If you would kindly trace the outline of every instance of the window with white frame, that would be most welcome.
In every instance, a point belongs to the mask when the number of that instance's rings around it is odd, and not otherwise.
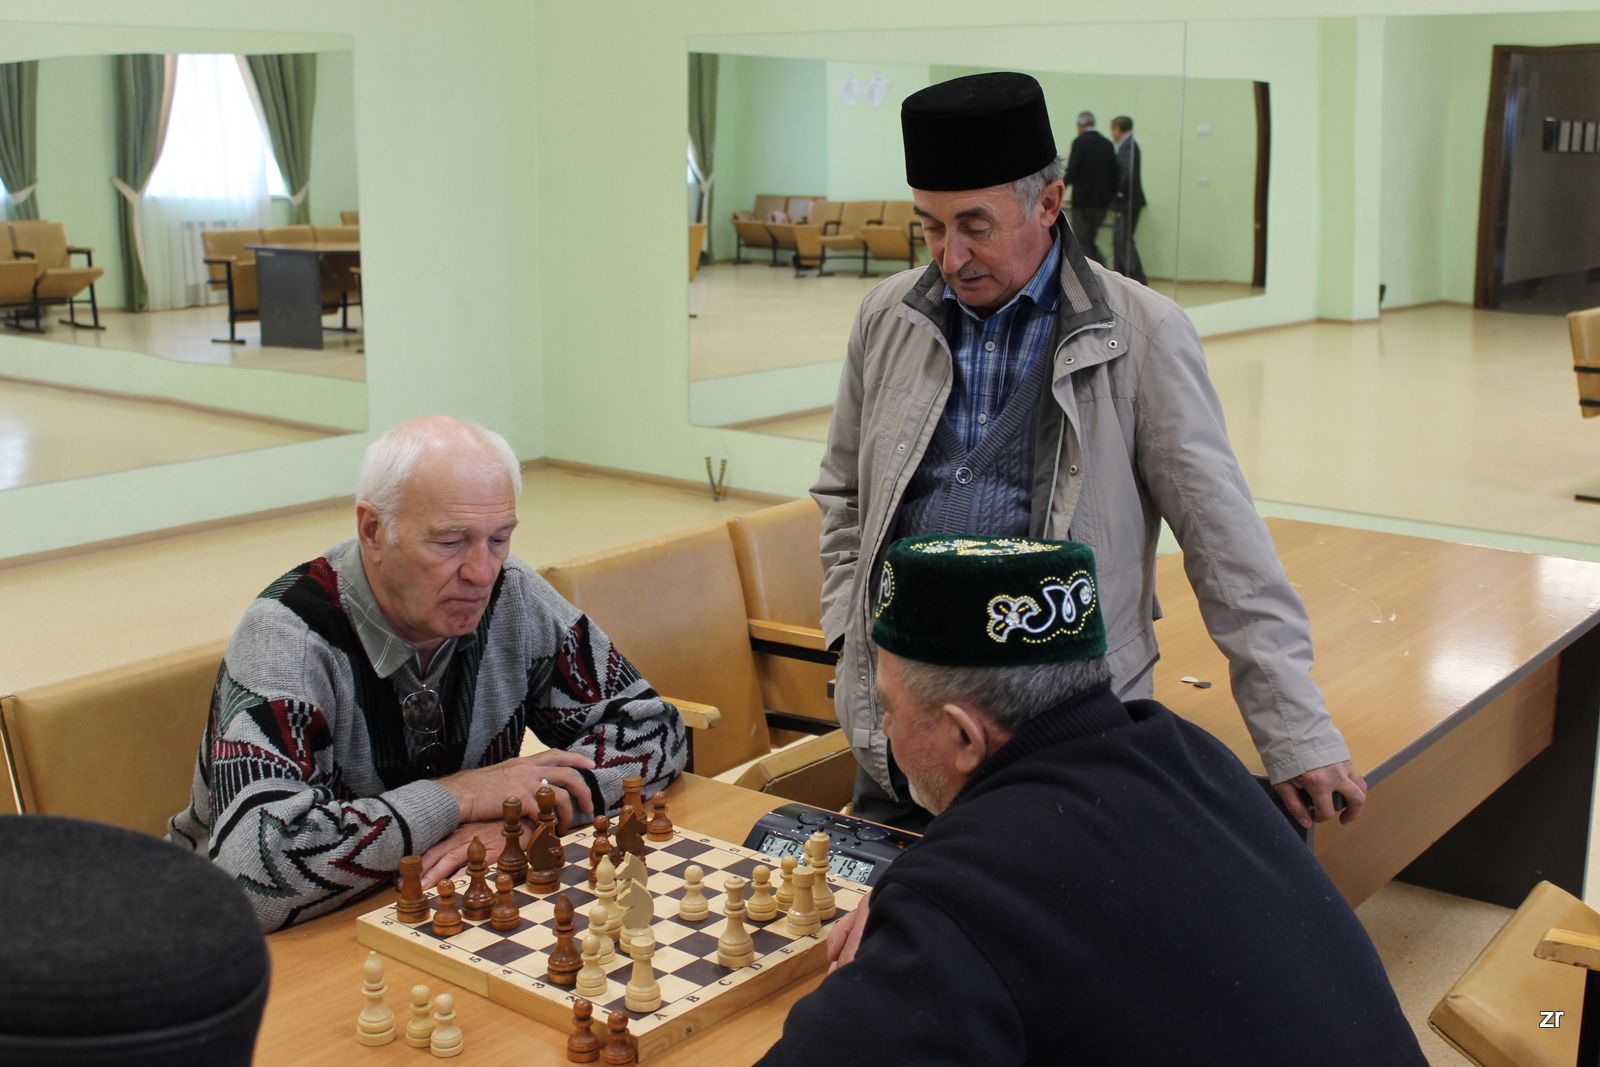
[[[264,188],[268,196],[289,195],[236,55],[226,54],[185,54],[178,57],[171,112],[161,154],[146,191],[150,197],[220,200],[253,199],[257,190]]]

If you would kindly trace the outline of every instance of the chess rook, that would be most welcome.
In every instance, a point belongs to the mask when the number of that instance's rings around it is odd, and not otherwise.
[[[422,860],[420,856],[406,856],[401,859],[399,867],[400,881],[399,899],[396,906],[396,917],[400,922],[413,925],[425,922],[429,917],[429,907],[427,897],[421,885]]]
[[[654,935],[646,928],[632,939],[629,947],[633,960],[632,977],[626,988],[625,1003],[630,1011],[641,1013],[655,1012],[661,1005],[661,988],[655,976],[652,961],[656,947]]]
[[[643,779],[638,775],[626,775],[623,779],[623,808],[632,811],[642,824],[647,820],[648,816],[642,794]]]
[[[797,869],[794,876],[794,902],[788,913],[787,920],[789,932],[796,937],[816,935],[820,928],[820,922],[813,898],[814,873],[810,867]]]

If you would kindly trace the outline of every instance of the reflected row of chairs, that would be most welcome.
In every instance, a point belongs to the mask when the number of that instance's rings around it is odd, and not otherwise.
[[[31,333],[43,333],[46,308],[67,307],[69,316],[59,322],[77,328],[101,329],[94,285],[103,275],[103,270],[93,266],[93,248],[68,244],[62,223],[50,221],[18,220],[0,224],[0,312],[5,326]],[[77,317],[77,305],[87,292],[91,320],[81,323]],[[73,263],[73,256],[83,256],[82,266]]]
[[[243,344],[236,331],[239,322],[259,321],[260,309],[255,250],[250,246],[269,244],[303,246],[360,244],[358,225],[324,226],[298,225],[259,229],[220,229],[201,232],[210,289],[228,295],[228,337],[212,339],[218,343]],[[348,309],[360,305],[360,266],[330,259],[324,262],[321,296],[324,314],[341,314],[340,330],[350,332]],[[356,212],[342,212],[343,217],[358,218]]]
[[[797,275],[814,268],[820,276],[833,273],[825,268],[829,257],[860,259],[860,277],[870,277],[869,260],[905,260],[908,268],[917,266],[918,247],[926,243],[911,201],[829,201],[824,198],[802,196],[782,197],[763,194],[756,198],[755,210],[734,212],[732,222],[736,236],[736,264],[747,262],[742,253],[748,248],[770,249],[771,266],[780,266],[780,252],[787,252]]]

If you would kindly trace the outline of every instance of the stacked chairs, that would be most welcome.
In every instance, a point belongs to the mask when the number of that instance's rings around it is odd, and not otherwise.
[[[816,199],[808,202],[804,216],[794,216],[791,222],[784,224],[772,224],[768,227],[780,249],[789,251],[796,274],[820,266],[822,254],[819,238],[829,223],[837,224],[845,205],[841,202]]]
[[[859,231],[871,258],[885,260],[905,259],[909,268],[916,268],[917,246],[925,243],[920,221],[916,218],[912,201],[891,201],[886,203],[880,221],[863,225]]]
[[[736,235],[736,249],[735,264],[747,263],[742,254],[745,248],[767,249],[770,253],[770,266],[779,266],[779,250],[795,248],[791,237],[786,244],[778,233],[792,231],[793,224],[806,221],[822,198],[808,195],[787,197],[768,194],[758,194],[753,211],[734,211],[731,221]]]
[[[56,222],[19,220],[0,224],[0,314],[4,314],[6,325],[29,332],[43,333],[43,308],[62,305],[68,308],[68,318],[59,321],[76,328],[101,329],[95,285],[104,272],[92,264],[93,249],[68,244],[62,224]],[[76,305],[87,290],[91,313],[90,322],[80,322],[76,316]],[[85,266],[73,266],[73,255],[84,256]],[[31,319],[31,327],[23,324]]]

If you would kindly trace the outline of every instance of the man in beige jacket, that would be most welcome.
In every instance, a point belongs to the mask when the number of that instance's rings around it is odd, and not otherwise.
[[[1309,673],[1313,661],[1308,618],[1286,577],[1233,454],[1194,326],[1174,302],[1088,261],[1060,215],[1065,189],[1041,89],[1025,74],[982,74],[934,85],[907,98],[902,109],[908,180],[934,263],[887,279],[865,297],[854,324],[821,470],[811,493],[823,509],[824,630],[840,653],[836,709],[858,759],[857,814],[918,830],[929,817],[912,803],[883,733],[869,641],[882,553],[894,538],[934,532],[1071,539],[1091,545],[1098,561],[1114,690],[1125,700],[1150,696],[1156,647],[1155,552],[1162,519],[1175,531],[1209,632],[1229,660],[1233,691],[1269,776],[1290,813],[1303,826],[1335,816],[1334,794],[1346,799],[1345,822],[1361,812],[1366,789]]]

